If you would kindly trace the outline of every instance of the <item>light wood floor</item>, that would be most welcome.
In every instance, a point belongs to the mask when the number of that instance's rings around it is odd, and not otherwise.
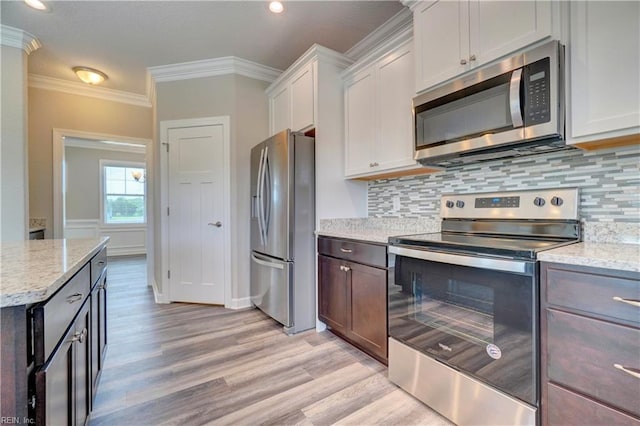
[[[392,384],[386,377],[386,367],[346,343],[329,332],[307,331],[294,336],[285,336],[281,326],[257,309],[236,311],[213,306],[179,303],[160,305],[154,303],[152,290],[146,286],[145,257],[109,258],[108,275],[108,351],[92,414],[90,425],[196,425],[205,424],[228,425],[326,425],[333,424],[366,425],[451,425],[446,420]]]

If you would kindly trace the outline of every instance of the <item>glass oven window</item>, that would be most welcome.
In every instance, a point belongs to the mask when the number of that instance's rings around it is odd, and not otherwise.
[[[537,345],[536,341],[537,309],[536,277],[527,275],[448,264],[400,256],[396,256],[394,277],[389,284],[389,336],[455,368],[468,372],[473,376],[531,404],[535,404],[537,396]]]

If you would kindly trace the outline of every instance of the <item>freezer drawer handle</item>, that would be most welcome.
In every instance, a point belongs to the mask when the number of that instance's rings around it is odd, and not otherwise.
[[[265,261],[258,258],[253,254],[251,256],[252,260],[261,265],[273,268],[280,269],[284,269],[284,265],[276,263],[270,262]]]

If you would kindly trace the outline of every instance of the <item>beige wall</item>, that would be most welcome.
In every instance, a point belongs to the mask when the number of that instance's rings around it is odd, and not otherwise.
[[[47,222],[46,238],[51,238],[53,234],[53,201],[52,130],[56,128],[115,135],[126,137],[151,139],[153,134],[152,121],[152,108],[137,106],[90,97],[74,95],[61,92],[33,88],[29,88],[29,106],[28,110],[29,124],[29,217],[45,218]]]
[[[230,116],[231,128],[231,215],[232,221],[231,225],[232,298],[240,301],[249,297],[249,164],[250,148],[268,136],[268,104],[265,91],[269,83],[235,75],[222,76],[161,83],[157,84],[157,114],[158,126],[161,121],[219,116]],[[155,250],[156,276],[160,276],[160,272],[167,269],[161,265],[160,241],[157,237]],[[157,199],[155,212],[160,213],[159,196]]]
[[[65,147],[66,175],[66,195],[65,199],[66,205],[66,219],[100,219],[100,160],[112,160],[145,163],[145,154],[75,147]]]
[[[0,241],[7,241],[23,240],[27,238],[29,201],[28,192],[27,129],[27,94],[26,90],[27,72],[27,54],[21,49],[1,45],[0,50],[1,76],[0,97],[1,121],[0,182],[1,186],[0,205]]]

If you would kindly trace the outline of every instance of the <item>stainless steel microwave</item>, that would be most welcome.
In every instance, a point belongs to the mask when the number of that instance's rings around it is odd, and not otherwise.
[[[552,41],[466,75],[414,98],[413,103],[415,147],[415,159],[424,165],[435,166],[450,166],[507,157],[519,156],[565,148],[564,137],[564,48],[556,41]]]

